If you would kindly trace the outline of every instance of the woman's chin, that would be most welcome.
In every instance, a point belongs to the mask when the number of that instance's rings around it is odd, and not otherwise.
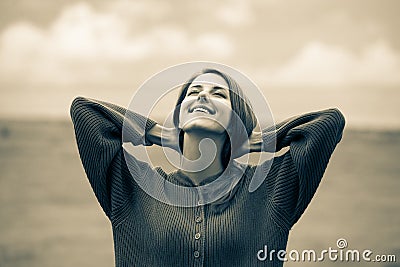
[[[182,128],[183,131],[189,133],[194,133],[198,132],[200,134],[204,133],[215,134],[221,134],[225,132],[225,128],[218,123],[212,120],[208,119],[196,119],[185,124]]]

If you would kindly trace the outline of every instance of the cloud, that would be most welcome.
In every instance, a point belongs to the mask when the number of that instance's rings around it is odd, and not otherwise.
[[[159,59],[175,57],[195,56],[212,57],[222,59],[231,55],[234,51],[234,46],[229,37],[222,33],[217,32],[195,35],[191,35],[182,28],[166,24],[160,24],[155,27],[148,27],[141,30],[141,23],[149,17],[145,14],[154,8],[154,3],[139,2],[128,6],[126,1],[117,2],[113,5],[109,5],[106,12],[96,11],[86,3],[77,3],[67,8],[51,26],[45,29],[39,28],[28,22],[18,22],[5,29],[0,37],[0,72],[8,79],[17,79],[23,74],[25,79],[33,82],[56,81],[61,83],[76,79],[84,79],[88,77],[109,78],[104,76],[104,65],[108,68],[114,64],[138,62],[148,59]],[[136,25],[131,25],[133,20]]]
[[[254,16],[253,11],[250,5],[249,1],[241,0],[230,0],[232,1],[227,1],[217,8],[215,14],[218,19],[227,24],[234,27],[243,26],[249,24]]]
[[[326,44],[319,42],[311,42],[305,45],[297,54],[284,64],[274,70],[270,69],[264,69],[257,74],[259,80],[266,84],[287,85],[331,85],[338,86],[353,85],[380,84],[391,85],[400,84],[400,54],[394,50],[385,41],[379,40],[361,48],[358,54],[340,47]]]

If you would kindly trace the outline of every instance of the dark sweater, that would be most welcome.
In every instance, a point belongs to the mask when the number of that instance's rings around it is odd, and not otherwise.
[[[341,138],[345,122],[342,114],[336,109],[329,109],[297,116],[276,125],[276,151],[288,146],[289,150],[281,156],[275,157],[265,180],[257,190],[250,193],[248,189],[255,167],[248,166],[226,208],[218,212],[211,208],[212,204],[195,207],[176,207],[161,202],[146,194],[137,184],[131,175],[125,162],[121,139],[125,109],[113,104],[79,97],[74,100],[71,107],[71,116],[74,124],[77,143],[82,163],[94,192],[103,210],[111,222],[113,233],[116,266],[282,266],[283,262],[277,259],[261,261],[257,258],[257,252],[267,246],[269,250],[285,250],[290,229],[303,213],[315,193],[334,149]],[[167,173],[157,169],[168,180],[185,186],[185,179],[180,172]],[[144,136],[133,130],[128,137],[134,145],[147,144]],[[138,114],[134,114],[135,122],[149,129],[156,123]],[[268,150],[269,131],[263,131],[263,136]],[[144,175],[138,162],[136,175]]]

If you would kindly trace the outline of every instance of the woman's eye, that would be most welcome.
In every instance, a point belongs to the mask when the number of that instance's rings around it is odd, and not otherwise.
[[[198,93],[198,91],[191,91],[187,94],[188,96],[193,95],[197,95]]]
[[[215,93],[215,95],[222,98],[226,98],[226,95],[222,93]]]

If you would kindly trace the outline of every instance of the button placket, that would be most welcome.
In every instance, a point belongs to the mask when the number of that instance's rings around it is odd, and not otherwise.
[[[195,209],[195,215],[194,219],[195,225],[195,231],[193,234],[195,245],[195,250],[193,253],[193,258],[194,256],[196,262],[196,266],[202,266],[204,263],[204,237],[205,239],[204,232],[205,228],[204,227],[204,205],[201,205],[202,201],[201,193],[198,190],[198,194],[199,198],[198,201],[198,205]]]

